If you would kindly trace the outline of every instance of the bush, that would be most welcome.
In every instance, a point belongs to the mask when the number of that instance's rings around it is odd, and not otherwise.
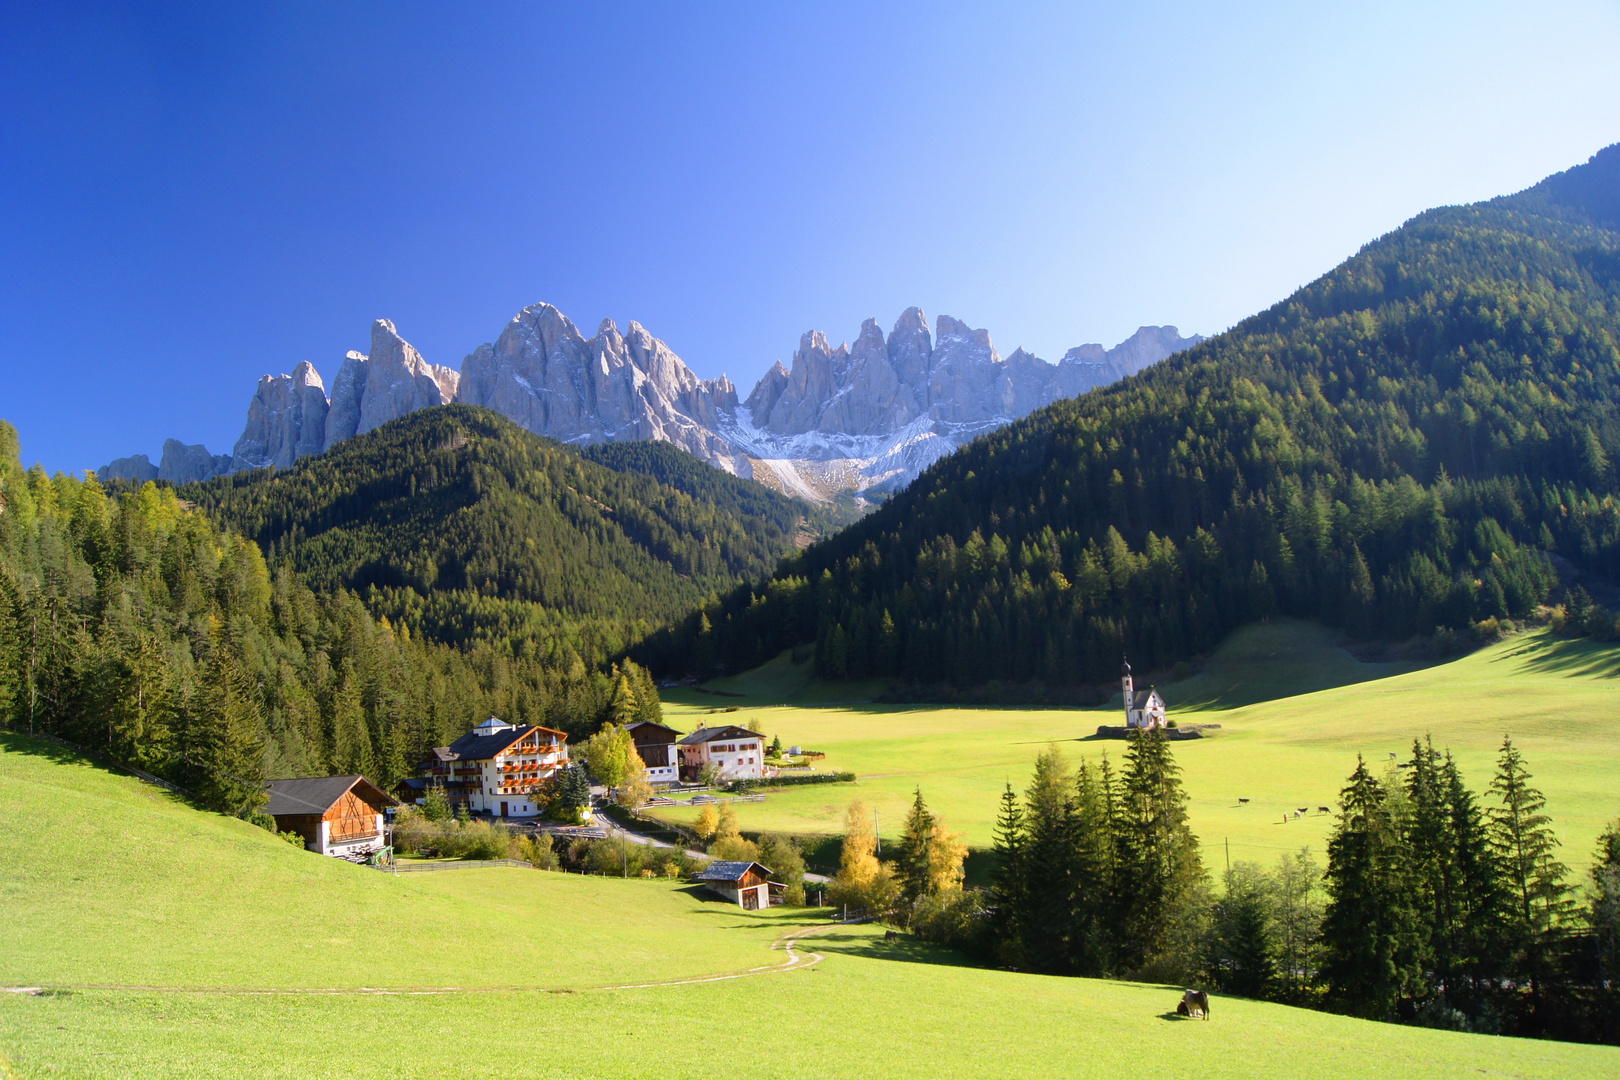
[[[955,889],[937,892],[920,899],[911,913],[910,925],[913,932],[920,938],[973,952],[982,944],[987,925],[987,914],[978,890]]]
[[[555,870],[559,868],[560,862],[551,835],[541,833],[534,837],[525,836],[518,840],[515,849],[517,858],[527,862],[538,869]]]
[[[481,820],[458,820],[432,821],[422,812],[405,807],[396,819],[394,835],[396,851],[403,853],[420,852],[425,849],[436,850],[441,857],[473,859],[504,859],[522,856],[516,853],[518,846],[505,826]]]

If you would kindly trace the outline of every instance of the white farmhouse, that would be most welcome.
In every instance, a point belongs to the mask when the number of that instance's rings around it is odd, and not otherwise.
[[[702,727],[679,741],[681,779],[688,781],[697,779],[706,764],[715,764],[720,779],[726,781],[763,778],[774,774],[776,770],[767,768],[764,763],[764,735],[738,726]]]

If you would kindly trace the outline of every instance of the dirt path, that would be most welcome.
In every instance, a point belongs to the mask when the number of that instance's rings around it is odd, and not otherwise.
[[[671,987],[732,980],[810,968],[821,962],[824,955],[814,952],[800,953],[796,948],[798,941],[842,923],[830,923],[804,927],[783,935],[768,947],[772,950],[783,950],[787,956],[784,961],[741,970],[673,979],[576,987],[521,985],[478,987],[379,987],[269,988],[219,986],[167,986],[132,984],[60,984],[47,987],[0,987],[0,992],[42,996],[61,991],[113,991],[254,996],[286,996],[391,995],[408,996],[540,992],[558,994]]]

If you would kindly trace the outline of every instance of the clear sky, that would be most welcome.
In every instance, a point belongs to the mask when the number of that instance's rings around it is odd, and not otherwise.
[[[1004,356],[1020,345],[1052,361],[1079,342],[1115,343],[1146,322],[1211,334],[1268,305],[1421,209],[1516,191],[1620,138],[1620,3],[1571,0],[1301,4],[614,4],[88,4],[0,0],[0,414],[20,428],[26,461],[77,471],[135,451],[156,456],[167,435],[230,452],[258,377],[310,360],[330,383],[346,350],[367,348],[371,320],[388,316],[431,362],[456,364],[528,303],[549,300],[591,334],[601,317],[641,322],[705,377],[728,372],[743,392],[810,327],[850,340],[869,315],[887,327],[911,303],[988,328]]]

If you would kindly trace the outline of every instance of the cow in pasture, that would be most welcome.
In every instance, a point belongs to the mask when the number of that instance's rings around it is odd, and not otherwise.
[[[1207,992],[1198,990],[1186,990],[1177,1008],[1177,1014],[1191,1018],[1209,1019],[1209,998]]]
[[[885,941],[894,941],[898,940],[898,932],[892,929],[885,932]]]

